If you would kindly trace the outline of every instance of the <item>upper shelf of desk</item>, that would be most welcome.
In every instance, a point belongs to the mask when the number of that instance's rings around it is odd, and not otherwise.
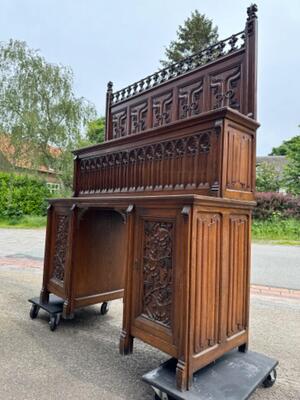
[[[166,125],[179,120],[184,120],[204,112],[228,106],[256,120],[256,35],[257,27],[256,6],[250,6],[247,11],[248,16],[244,30],[209,47],[132,84],[121,90],[113,92],[112,83],[108,84],[106,111],[106,141],[122,137],[139,134],[144,131]]]

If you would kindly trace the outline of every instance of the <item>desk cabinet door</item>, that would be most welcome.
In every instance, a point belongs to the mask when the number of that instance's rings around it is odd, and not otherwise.
[[[133,330],[134,336],[141,337],[144,341],[153,343],[153,338],[157,339],[155,345],[162,350],[175,355],[176,339],[178,335],[178,322],[180,298],[183,282],[180,278],[182,267],[183,244],[180,239],[180,228],[182,224],[182,217],[179,209],[137,209],[135,229],[135,239],[133,281]]]

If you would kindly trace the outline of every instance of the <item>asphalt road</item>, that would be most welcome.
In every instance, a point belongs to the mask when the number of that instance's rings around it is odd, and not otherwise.
[[[110,310],[106,316],[100,316],[99,305],[85,308],[77,312],[74,320],[62,320],[56,332],[50,332],[48,325],[48,316],[41,310],[37,319],[30,321],[29,314],[30,305],[26,300],[39,292],[41,286],[42,268],[15,268],[0,266],[0,400],[153,400],[153,390],[141,380],[143,374],[155,368],[169,357],[156,349],[135,339],[133,355],[123,357],[119,355],[118,346],[122,317],[122,301],[118,300],[112,302]],[[275,385],[269,389],[258,388],[250,400],[300,400],[300,354],[298,350],[300,345],[300,300],[266,298],[256,295],[251,297],[250,330],[250,349],[262,353],[279,360],[278,375]]]
[[[252,272],[251,283],[254,284],[292,289],[300,289],[300,246],[288,246],[260,244],[252,244]],[[44,254],[45,229],[0,229],[0,257],[25,258],[42,259]]]

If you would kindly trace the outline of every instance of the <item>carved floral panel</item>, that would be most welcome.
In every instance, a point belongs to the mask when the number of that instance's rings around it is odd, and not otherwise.
[[[172,301],[173,269],[172,264],[173,242],[173,236],[174,224],[170,222],[154,221],[144,221],[144,238],[143,269],[144,279],[143,314],[149,319],[162,324],[170,328],[172,324]]]
[[[64,281],[64,277],[66,258],[68,237],[69,227],[69,216],[65,215],[57,215],[56,220],[55,244],[54,254],[52,267],[53,273],[51,277],[59,281]]]

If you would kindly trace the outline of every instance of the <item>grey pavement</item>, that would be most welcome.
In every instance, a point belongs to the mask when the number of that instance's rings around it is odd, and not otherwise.
[[[38,258],[42,259],[44,255],[45,229],[15,229],[11,228],[7,229],[0,228],[0,257],[29,258]]]
[[[47,315],[41,310],[37,319],[31,321],[28,314],[30,307],[27,299],[40,291],[43,270],[34,268],[12,269],[1,266],[0,274],[0,400],[142,400],[154,400],[151,388],[141,381],[142,374],[156,367],[168,358],[165,354],[138,340],[135,341],[133,355],[123,357],[118,354],[118,345],[122,316],[122,301],[113,301],[108,315],[100,316],[99,306],[92,306],[77,312],[73,321],[63,320],[55,332],[49,332]],[[266,298],[261,296],[252,296],[251,305],[251,337],[250,346],[251,350],[261,352],[279,360],[277,383],[270,389],[258,388],[250,400],[300,400],[300,302],[296,300]]]
[[[275,287],[280,287],[292,289],[300,289],[300,246],[288,246],[261,244],[252,244],[252,270],[251,283]]]
[[[261,285],[294,289],[300,289],[300,246],[282,246],[262,244],[252,244],[252,270],[251,283]],[[17,258],[19,257],[38,258],[42,259],[44,254],[45,229],[0,229],[0,257],[10,257]]]

